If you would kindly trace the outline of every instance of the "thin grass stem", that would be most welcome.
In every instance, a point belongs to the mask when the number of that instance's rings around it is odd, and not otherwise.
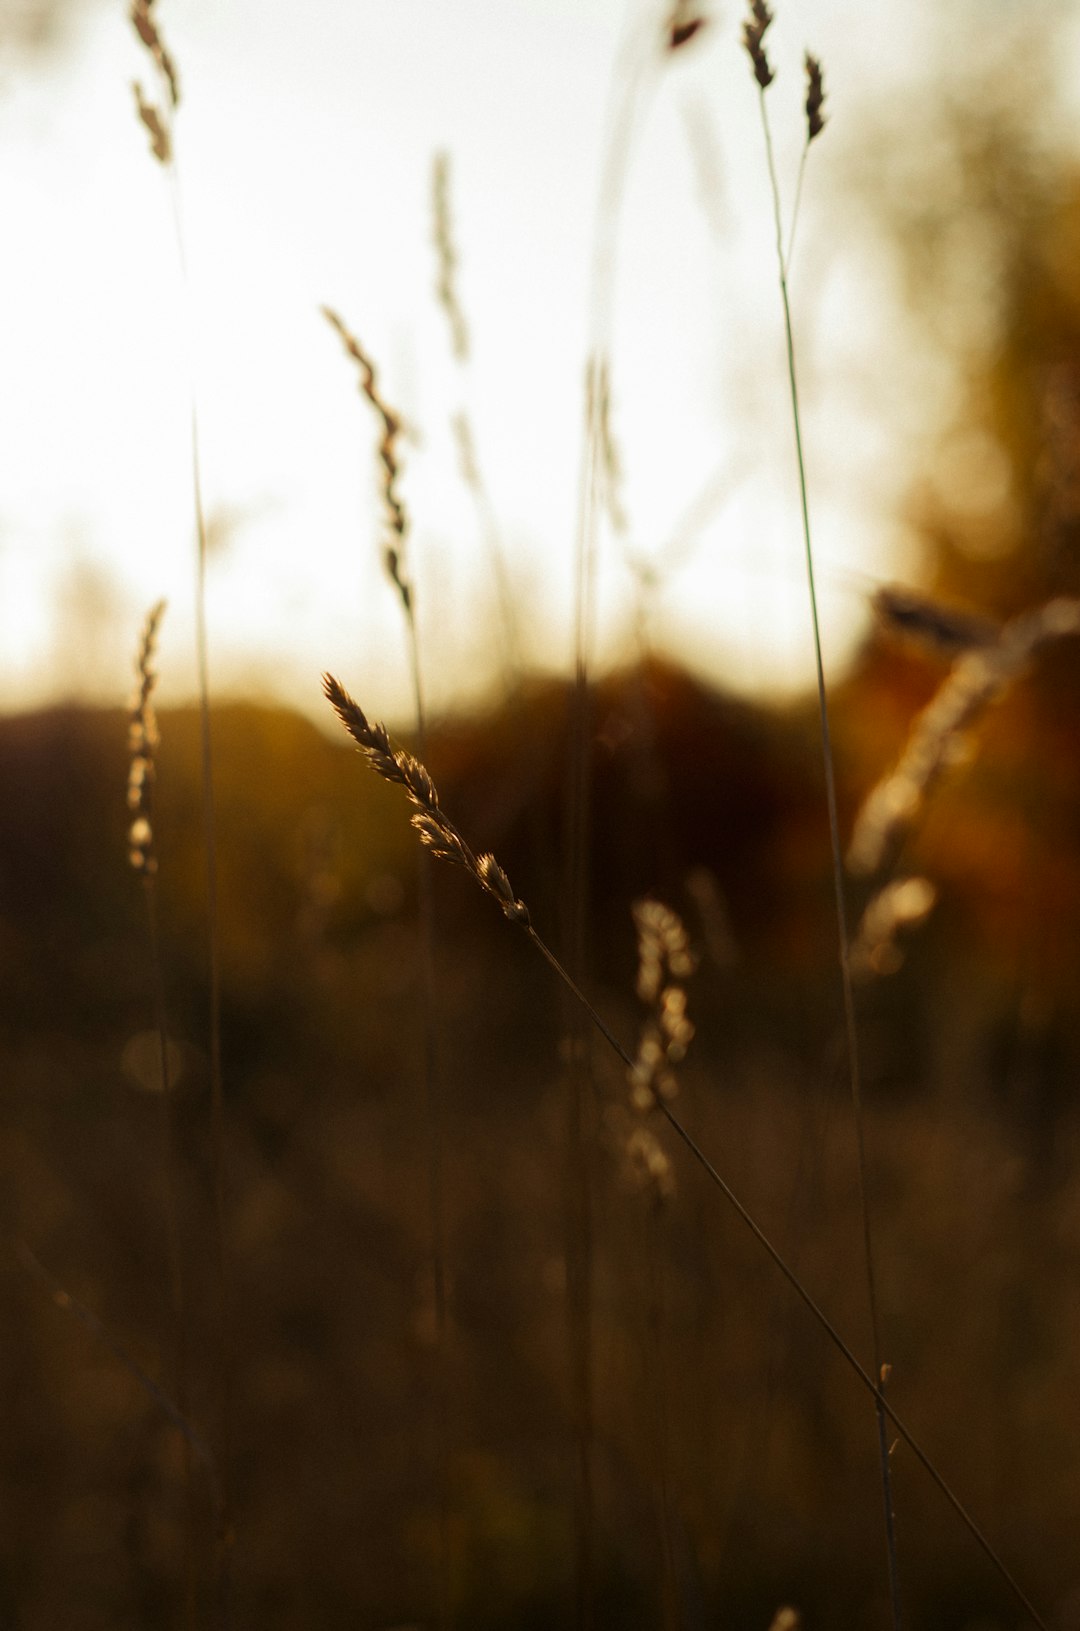
[[[808,496],[780,194],[764,86],[759,86],[759,100],[774,215],[779,285],[783,309],[787,369],[794,433],[805,560],[811,615],[830,840],[843,1005],[856,1150],[864,1260],[874,1372],[883,1385],[884,1375],[866,1163],[860,1063],[852,983],[843,858],[838,815],[834,763],[815,578]],[[887,1432],[880,1391],[876,1390],[876,1409],[884,1523],[893,1631],[901,1631],[902,1620],[895,1529],[895,1515]]]
[[[587,962],[588,859],[591,794],[591,703],[589,669],[594,640],[597,537],[601,503],[599,389],[609,347],[618,219],[628,168],[642,75],[649,59],[638,51],[637,33],[631,29],[613,76],[595,222],[588,319],[589,343],[586,366],[584,427],[575,533],[574,672],[570,720],[566,818],[565,943],[571,968],[583,976]],[[588,1040],[575,1016],[568,1020],[567,1108],[566,1239],[570,1364],[574,1390],[577,1473],[575,1499],[576,1575],[576,1622],[580,1631],[589,1631],[595,1615],[595,1551],[592,1470],[593,1407],[591,1306],[592,1302],[592,1199],[585,1126],[590,1090]]]
[[[785,277],[789,276],[799,218],[807,160],[811,143],[809,138],[804,143],[801,155],[786,248],[783,257]]]
[[[421,848],[417,874],[422,1003],[422,1069],[427,1140],[427,1179],[435,1334],[434,1427],[439,1539],[436,1579],[437,1619],[441,1631],[448,1631],[451,1622],[450,1569],[448,1349],[448,1317],[446,1291],[442,1111],[437,1082],[436,989],[436,935],[431,855]],[[336,312],[324,305],[322,313],[334,329],[359,373],[360,391],[376,413],[382,429],[377,451],[384,516],[383,566],[402,607],[418,748],[422,758],[426,758],[427,722],[414,587],[406,555],[410,532],[409,514],[398,490],[401,470],[397,447],[403,421],[382,395],[372,358]]]
[[[154,823],[156,766],[159,737],[154,700],[157,677],[155,662],[159,631],[166,607],[164,599],[152,606],[141,629],[136,660],[137,685],[129,708],[127,802],[129,818],[128,860],[141,882],[146,915],[152,1006],[157,1037],[159,1076],[155,1085],[160,1105],[161,1174],[171,1328],[169,1332],[178,1408],[183,1416],[189,1415],[189,1358],[187,1340],[187,1305],[179,1215],[179,1192],[164,974],[158,919],[158,859]],[[196,1625],[196,1532],[190,1447],[186,1438],[181,1443],[184,1514],[184,1595],[186,1620],[190,1631]]]
[[[1007,1586],[1040,1631],[1050,1631],[1047,1625],[970,1512],[901,1418],[830,1319],[670,1106],[661,1098],[657,1105],[672,1129],[776,1267],[864,1388],[870,1393],[881,1416],[888,1419]],[[633,1058],[530,923],[525,929],[536,948],[578,1002],[627,1069],[633,1069]]]
[[[217,1617],[226,1629],[231,1623],[231,1578],[234,1537],[231,1479],[232,1401],[231,1320],[225,1230],[226,1193],[224,1100],[221,1053],[221,967],[206,598],[208,535],[202,485],[197,393],[194,366],[194,326],[174,128],[180,96],[176,66],[159,31],[149,0],[132,0],[130,19],[153,64],[161,97],[160,106],[148,101],[140,84],[134,86],[138,116],[150,139],[151,153],[165,171],[184,295],[183,310],[188,342],[192,487],[196,542],[195,622],[199,701],[209,969],[209,1048],[215,1256],[218,1308],[219,1449],[220,1489],[217,1536]]]
[[[158,920],[156,876],[148,871],[143,878],[155,1022],[158,1040],[165,1231],[168,1258],[177,1410],[186,1419],[190,1412],[190,1359],[188,1339],[188,1301],[180,1230],[178,1170],[172,1083],[168,1041],[164,973]],[[182,1473],[185,1507],[184,1574],[185,1613],[189,1631],[196,1627],[195,1516],[190,1442],[186,1434],[181,1437]]]
[[[442,1105],[438,1085],[436,1010],[436,927],[431,855],[421,847],[418,858],[418,913],[420,934],[423,1006],[423,1072],[427,1154],[427,1175],[435,1339],[435,1445],[439,1535],[436,1599],[439,1631],[447,1631],[452,1623],[450,1543],[449,1354],[446,1261],[443,1126]],[[422,760],[427,758],[427,723],[414,596],[411,592],[403,601],[418,746]]]
[[[679,1631],[680,1618],[678,1580],[675,1562],[669,1466],[669,1438],[664,1337],[665,1291],[664,1264],[661,1249],[661,1222],[663,1202],[651,1196],[644,1220],[644,1252],[647,1281],[647,1361],[650,1400],[653,1412],[654,1472],[656,1483],[657,1524],[660,1559],[661,1631]]]
[[[403,787],[414,809],[412,823],[422,842],[434,854],[463,868],[483,890],[496,900],[507,919],[525,931],[533,945],[600,1032],[628,1072],[635,1069],[635,1061],[578,984],[536,930],[526,903],[516,897],[509,879],[492,854],[477,855],[443,809],[429,772],[410,755],[395,748],[384,725],[370,722],[359,705],[331,674],[323,675],[324,693],[368,764],[382,778]],[[666,1120],[774,1264],[934,1482],[1001,1577],[1041,1631],[1048,1631],[1047,1625],[957,1495],[890,1404],[878,1380],[871,1377],[791,1267],[663,1098],[657,1102]]]

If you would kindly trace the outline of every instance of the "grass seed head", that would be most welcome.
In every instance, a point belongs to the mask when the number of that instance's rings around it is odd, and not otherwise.
[[[632,1128],[625,1141],[624,1151],[630,1171],[642,1187],[652,1190],[657,1201],[665,1202],[671,1199],[675,1192],[674,1170],[670,1159],[652,1130],[642,1123]]]
[[[458,257],[454,235],[450,193],[450,156],[445,152],[438,152],[433,162],[433,230],[438,272],[436,286],[437,299],[446,316],[450,330],[452,351],[458,362],[466,362],[469,352],[469,339],[467,326],[457,293],[457,277]]]
[[[142,86],[138,82],[134,82],[132,87],[135,97],[138,116],[149,135],[152,154],[163,165],[169,165],[172,157],[172,144],[167,124],[157,107],[146,99]]]
[[[127,788],[127,803],[132,819],[128,834],[129,859],[133,868],[144,877],[151,877],[158,871],[152,823],[152,795],[155,776],[155,755],[159,740],[153,697],[157,676],[154,666],[158,633],[166,602],[160,601],[149,612],[141,632],[136,662],[137,684],[130,708],[129,727],[129,768]]]
[[[490,853],[477,857],[441,806],[435,785],[425,765],[403,750],[395,749],[383,724],[369,722],[362,709],[333,675],[323,675],[323,690],[342,723],[373,770],[384,779],[403,786],[416,811],[410,820],[422,843],[435,856],[462,866],[485,891],[497,899],[507,919],[525,928],[530,928],[530,915],[525,903],[516,897],[507,875]]]
[[[634,1063],[629,1071],[630,1107],[636,1120],[623,1146],[631,1170],[654,1189],[657,1199],[666,1200],[674,1191],[671,1165],[652,1131],[642,1125],[642,1120],[678,1095],[674,1066],[683,1060],[695,1030],[687,1014],[687,1000],[682,981],[693,972],[695,962],[684,926],[675,912],[661,902],[646,898],[634,904],[633,912],[638,938],[639,964],[636,990],[647,1010]]]
[[[812,141],[824,130],[825,120],[823,113],[824,94],[821,62],[807,51],[804,57],[804,65],[807,78],[807,93],[805,107],[807,122],[807,143]]]
[[[706,24],[707,18],[694,3],[694,0],[677,0],[667,23],[667,44],[669,51],[674,52],[692,40]]]
[[[1022,675],[1039,649],[1058,638],[1080,635],[1080,599],[1060,597],[1015,618],[1001,628],[995,640],[960,653],[934,697],[916,717],[897,765],[875,785],[857,814],[847,862],[853,871],[869,876],[882,866],[889,850],[899,842],[914,823],[930,790],[947,770],[968,756],[968,732],[987,707],[1005,694]]]
[[[165,46],[151,11],[151,0],[133,0],[129,15],[136,32],[153,59],[167,90],[169,103],[173,110],[179,106],[179,83],[175,65]]]
[[[384,553],[384,564],[402,599],[406,612],[411,611],[412,598],[411,589],[403,564],[403,549],[409,528],[408,515],[397,490],[401,469],[397,446],[402,430],[402,420],[381,395],[373,362],[343,320],[333,309],[325,305],[320,308],[324,317],[339,335],[347,354],[357,366],[360,378],[360,389],[379,417],[382,432],[377,449],[377,457],[381,470],[381,491],[390,538]]]
[[[500,903],[509,920],[528,927],[530,920],[529,912],[524,903],[516,898],[507,875],[495,860],[494,856],[488,853],[481,856],[477,864],[477,875],[481,883]]]
[[[937,898],[937,891],[925,877],[907,877],[893,880],[876,893],[865,910],[850,951],[850,967],[853,978],[865,980],[894,973],[903,965],[904,955],[898,941],[899,932],[919,926],[930,915]]]
[[[743,22],[743,44],[751,59],[757,83],[763,91],[770,85],[775,77],[763,46],[763,38],[775,17],[765,0],[751,0],[749,17]]]
[[[426,810],[419,810],[411,819],[411,824],[418,833],[422,843],[435,857],[447,860],[463,867],[468,871],[475,873],[475,861],[461,837],[440,812],[433,813]]]

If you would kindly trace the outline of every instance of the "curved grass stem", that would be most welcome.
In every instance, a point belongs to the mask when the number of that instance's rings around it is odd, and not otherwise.
[[[630,1073],[636,1063],[571,974],[535,929],[526,903],[516,897],[509,878],[490,853],[477,856],[443,808],[429,772],[409,754],[395,748],[384,725],[369,721],[362,708],[332,674],[323,674],[324,694],[371,769],[385,780],[403,787],[415,813],[411,819],[422,843],[439,856],[463,868],[497,902],[508,920],[525,931],[532,943]],[[944,1495],[1040,1631],[1049,1631],[1045,1621],[1036,1611],[970,1514],[889,1404],[879,1383],[868,1373],[793,1270],[665,1101],[658,1100],[663,1115],[785,1278],[817,1322]]]

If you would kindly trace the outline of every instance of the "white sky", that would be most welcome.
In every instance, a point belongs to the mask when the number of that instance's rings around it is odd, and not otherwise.
[[[645,62],[617,249],[611,324],[613,409],[635,552],[663,567],[651,625],[658,642],[714,677],[753,691],[807,684],[812,664],[770,213],[755,85],[737,41],[742,11],[726,6],[700,40],[652,71],[648,0],[226,0],[157,0],[157,20],[179,66],[183,97],[176,131],[191,295],[180,280],[166,184],[135,119],[130,80],[151,78],[121,4],[89,12],[64,55],[5,74],[0,89],[0,215],[7,240],[0,326],[0,707],[19,708],[73,692],[115,702],[127,696],[138,625],[152,600],[171,601],[161,643],[162,701],[179,699],[193,678],[190,381],[197,388],[207,509],[233,524],[210,572],[212,670],[218,690],[254,690],[321,715],[317,675],[334,667],[375,715],[407,714],[407,672],[399,611],[380,566],[374,418],[318,305],[335,305],[379,363],[382,389],[415,428],[400,487],[415,524],[411,547],[427,685],[437,707],[478,696],[494,674],[492,576],[456,466],[448,419],[467,403],[532,660],[564,669],[572,637],[571,578],[596,206],[615,66]],[[828,662],[835,671],[859,631],[864,602],[855,573],[904,576],[912,558],[891,507],[903,488],[912,385],[922,383],[921,434],[933,430],[934,376],[927,359],[897,351],[899,311],[887,263],[829,179],[858,107],[920,69],[922,0],[784,0],[768,43],[780,74],[769,95],[783,187],[790,205],[802,139],[802,51],[808,44],[824,58],[831,122],[808,164],[793,284]],[[431,162],[437,148],[450,151],[461,296],[474,348],[465,376],[451,361],[445,318],[432,299]],[[599,656],[617,657],[633,628],[634,588],[618,540],[601,537]],[[709,483],[727,495],[683,550],[664,553],[682,518]]]

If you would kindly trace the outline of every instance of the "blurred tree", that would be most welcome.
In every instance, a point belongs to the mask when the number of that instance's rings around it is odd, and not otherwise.
[[[1056,594],[1080,591],[1080,158],[1064,72],[1077,8],[1036,5],[994,8],[993,29],[986,28],[986,6],[950,8],[946,32],[966,40],[962,56],[940,41],[939,68],[921,87],[897,99],[860,150],[855,178],[861,201],[893,247],[910,311],[946,378],[944,421],[912,483],[908,513],[924,543],[930,587],[945,597],[959,597],[1005,616]]]

